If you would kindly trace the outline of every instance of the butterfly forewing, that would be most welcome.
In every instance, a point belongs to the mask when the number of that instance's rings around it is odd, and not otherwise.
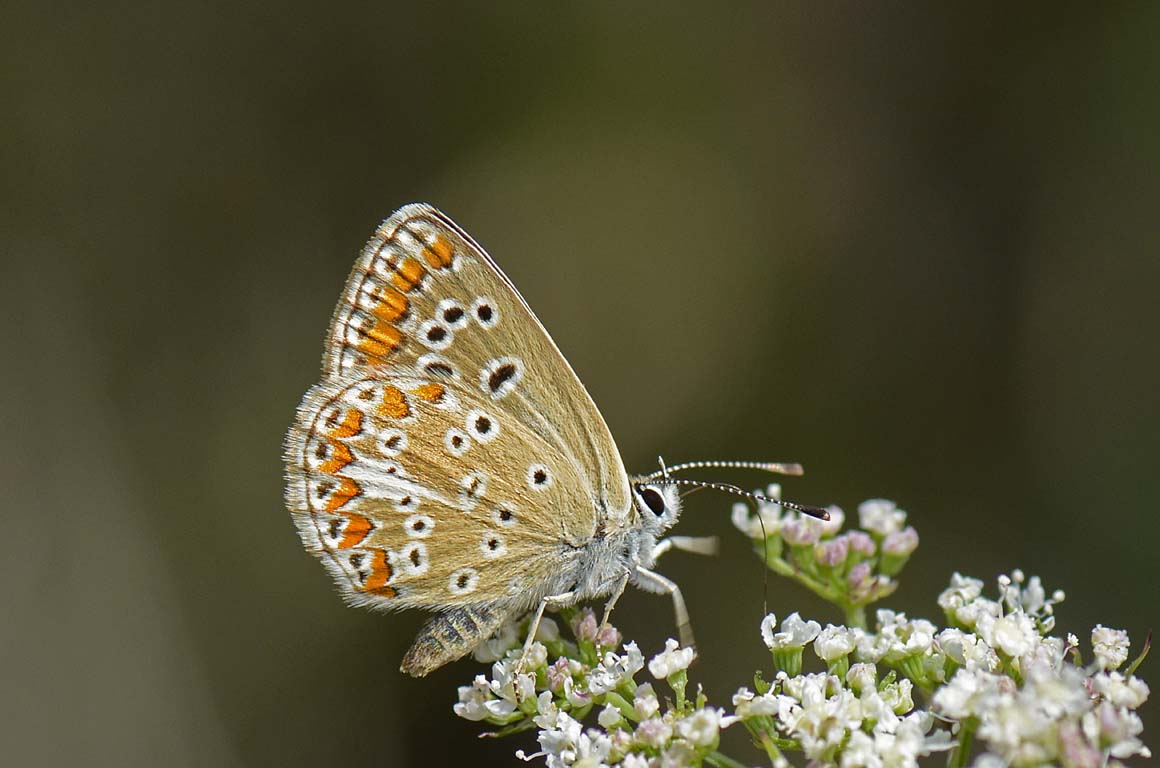
[[[631,507],[624,466],[605,422],[578,378],[521,296],[481,247],[447,217],[426,204],[403,207],[381,225],[355,265],[332,320],[324,360],[324,373],[331,377],[385,365],[444,383],[451,389],[479,392],[498,411],[541,435],[561,460],[572,463],[582,484],[574,488],[573,510],[583,521],[590,515],[606,514],[615,526]]]
[[[307,394],[287,441],[288,501],[305,544],[323,560],[349,602],[383,608],[483,604],[528,607],[547,591],[566,589],[559,576],[603,526],[615,528],[630,513],[627,479],[609,430],[581,383],[514,287],[470,237],[431,206],[411,205],[399,210],[379,228],[354,267],[335,312],[325,347],[323,381]]]

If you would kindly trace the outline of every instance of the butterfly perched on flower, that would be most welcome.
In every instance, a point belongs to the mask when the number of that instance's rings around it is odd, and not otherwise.
[[[673,597],[683,643],[692,645],[687,612],[677,585],[651,569],[657,556],[671,547],[708,552],[711,541],[684,537],[659,538],[680,516],[680,486],[696,483],[669,476],[692,466],[750,466],[796,474],[796,465],[720,462],[683,465],[645,476],[629,476],[608,427],[580,380],[513,285],[477,243],[445,215],[425,203],[401,207],[378,228],[358,259],[343,290],[326,337],[322,380],[305,394],[285,441],[286,500],[305,547],[320,559],[350,604],[385,610],[417,607],[435,611],[402,661],[402,670],[417,677],[472,651],[508,620],[534,610],[531,637],[544,609],[610,595],[608,610],[628,583]]]

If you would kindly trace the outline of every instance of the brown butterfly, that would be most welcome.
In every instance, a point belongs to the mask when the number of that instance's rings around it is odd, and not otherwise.
[[[535,610],[529,643],[544,609],[610,595],[606,615],[628,583],[673,597],[682,643],[693,644],[687,611],[678,585],[650,569],[659,555],[672,547],[703,553],[715,551],[712,538],[660,537],[680,516],[679,486],[700,486],[740,492],[736,487],[672,478],[677,471],[704,466],[750,467],[797,475],[798,465],[745,462],[696,462],[641,476],[628,476],[608,426],[575,373],[511,282],[472,238],[431,205],[411,204],[398,210],[380,226],[351,271],[326,337],[322,381],[307,391],[285,440],[286,500],[306,548],[321,560],[350,604],[386,610],[415,607],[436,611],[405,656],[401,670],[417,677],[470,652],[508,620]],[[822,516],[825,512],[787,503],[783,505]]]

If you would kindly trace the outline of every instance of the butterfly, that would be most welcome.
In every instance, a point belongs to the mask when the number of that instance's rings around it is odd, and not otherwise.
[[[509,621],[533,611],[528,644],[545,609],[606,597],[605,619],[627,584],[672,597],[681,643],[693,645],[688,613],[678,585],[652,569],[657,557],[673,548],[702,553],[715,551],[712,538],[661,537],[680,517],[682,486],[716,487],[738,493],[737,487],[673,478],[676,471],[705,466],[741,466],[798,474],[798,465],[754,462],[694,462],[630,477],[603,417],[571,367],[510,280],[480,246],[448,217],[427,204],[410,204],[391,215],[369,240],[346,282],[326,336],[321,381],[306,392],[285,440],[286,502],[306,549],[323,562],[348,604],[389,611],[414,607],[434,611],[402,661],[401,670],[418,677],[469,653]]]

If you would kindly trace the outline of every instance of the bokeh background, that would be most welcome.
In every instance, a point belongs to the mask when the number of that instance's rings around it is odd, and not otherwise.
[[[923,541],[889,606],[938,619],[934,598],[955,569],[988,579],[1017,566],[1068,592],[1058,628],[1085,636],[1096,621],[1130,630],[1135,650],[1160,618],[1157,570],[1160,433],[1157,285],[1160,278],[1159,4],[1042,5],[684,4],[117,2],[87,4],[8,0],[0,13],[0,208],[4,366],[0,395],[4,543],[0,557],[0,740],[7,765],[341,765],[512,764],[520,740],[484,741],[450,707],[477,667],[464,661],[417,682],[396,671],[422,615],[381,616],[343,608],[321,567],[302,551],[281,499],[280,442],[302,392],[317,379],[322,335],[350,263],[379,220],[406,201],[433,201],[476,235],[520,287],[603,409],[631,469],[698,457],[802,460],[808,475],[785,485],[791,499],[845,505],[885,495],[909,510]],[[704,655],[696,676],[720,702],[769,660],[758,637],[763,573],[728,523],[729,498],[692,496],[680,532],[724,536],[720,559],[671,555],[663,569],[685,588]],[[654,651],[672,631],[669,601],[633,592],[620,604],[619,624]],[[771,580],[770,609],[838,619],[799,589]],[[1143,710],[1154,748],[1158,708]]]

